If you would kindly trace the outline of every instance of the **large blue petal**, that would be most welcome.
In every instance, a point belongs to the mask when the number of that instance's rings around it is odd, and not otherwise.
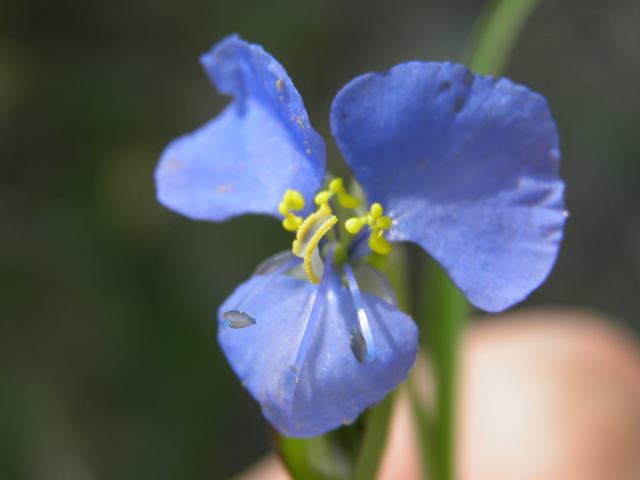
[[[354,303],[348,289],[342,287],[340,276],[333,274],[299,381],[291,397],[282,390],[287,368],[295,359],[318,286],[283,275],[273,280],[243,308],[256,318],[256,324],[240,330],[220,329],[218,336],[220,344],[232,367],[251,394],[261,405],[265,417],[282,433],[289,436],[304,437],[315,436],[355,420],[364,409],[378,403],[407,376],[417,354],[417,327],[407,315],[375,296],[363,292],[362,297],[375,342],[376,356],[373,362],[359,363],[350,347],[349,335],[352,328],[359,325]],[[257,276],[239,286],[220,308],[217,320],[222,323],[221,313],[234,307],[261,277]]]
[[[313,197],[323,181],[325,169],[325,148],[323,140],[312,128],[300,96],[282,66],[259,46],[248,44],[234,35],[220,42],[201,58],[201,62],[219,91],[233,96],[233,100],[220,115],[196,131],[173,141],[163,152],[155,174],[159,201],[168,207],[191,218],[220,221],[242,213],[261,213],[279,216],[278,205],[287,189],[292,188],[301,192],[307,201],[307,213],[311,211]]]
[[[556,259],[565,219],[563,184],[558,177],[560,153],[557,131],[544,98],[505,79],[498,80],[474,75],[461,65],[413,62],[399,65],[388,71],[368,74],[354,79],[339,92],[332,105],[331,126],[340,149],[371,202],[380,202],[392,220],[389,240],[408,240],[418,243],[442,265],[453,281],[477,307],[490,311],[500,311],[522,300],[546,278]]]

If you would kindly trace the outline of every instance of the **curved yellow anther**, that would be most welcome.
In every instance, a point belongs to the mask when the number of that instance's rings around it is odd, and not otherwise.
[[[282,223],[284,228],[289,231],[295,231],[302,223],[302,218],[289,212],[289,210],[298,211],[303,209],[305,204],[304,198],[299,191],[287,189],[283,197],[283,200],[278,204],[278,212],[285,216],[285,218]]]
[[[354,234],[358,233],[365,224],[369,226],[371,230],[371,234],[369,240],[369,247],[375,252],[381,254],[387,254],[390,250],[390,245],[383,236],[383,230],[389,229],[391,225],[391,221],[387,216],[382,216],[383,212],[382,206],[378,203],[374,203],[371,207],[370,212],[367,212],[364,217],[359,218],[357,217],[347,220],[345,227],[348,232]]]
[[[298,229],[297,235],[292,248],[293,255],[304,258],[304,268],[311,282],[318,284],[320,283],[324,267],[317,248],[320,240],[337,222],[337,217],[320,209],[308,217]]]

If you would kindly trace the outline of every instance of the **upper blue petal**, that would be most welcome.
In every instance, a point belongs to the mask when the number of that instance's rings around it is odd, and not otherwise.
[[[380,202],[393,223],[388,238],[393,241],[406,240],[418,243],[436,259],[473,304],[487,311],[500,311],[522,300],[546,278],[556,260],[565,219],[563,184],[558,177],[560,155],[557,131],[544,98],[505,79],[498,80],[474,75],[462,65],[414,62],[399,65],[387,71],[364,75],[353,80],[338,93],[332,105],[331,126],[339,147],[370,202]]]
[[[407,376],[417,354],[417,327],[408,316],[374,295],[363,293],[362,297],[375,342],[376,358],[371,362],[359,363],[351,349],[349,338],[351,329],[359,325],[354,303],[348,289],[342,287],[340,276],[333,273],[299,381],[291,397],[284,393],[283,386],[288,365],[293,363],[299,347],[318,286],[283,275],[273,280],[243,308],[256,318],[256,324],[240,330],[220,329],[218,336],[220,344],[232,367],[251,394],[261,405],[265,417],[282,433],[289,436],[304,437],[315,436],[353,421],[366,408],[378,403]],[[220,308],[217,320],[222,323],[221,313],[233,308],[262,276],[257,276],[239,286]]]
[[[234,35],[215,45],[210,52],[201,57],[201,62],[219,91],[233,96],[233,100],[221,114],[194,132],[174,140],[163,152],[155,174],[159,201],[168,207],[191,218],[220,221],[242,213],[263,213],[279,216],[278,205],[287,189],[292,188],[301,192],[307,201],[306,213],[310,212],[313,203],[312,199],[324,179],[325,165],[325,148],[323,140],[312,128],[300,96],[282,66],[259,46],[246,43]]]

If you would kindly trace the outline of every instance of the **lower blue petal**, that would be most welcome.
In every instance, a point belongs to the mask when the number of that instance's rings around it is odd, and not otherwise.
[[[379,202],[393,222],[387,238],[392,241],[408,240],[419,244],[441,264],[453,281],[477,307],[490,311],[500,311],[523,299],[544,281],[555,262],[565,221],[563,195],[564,185],[558,178],[560,156],[558,134],[544,98],[505,79],[498,80],[474,75],[461,65],[413,62],[394,67],[388,71],[364,75],[353,80],[338,93],[332,105],[331,127],[339,147],[370,202]]]
[[[328,291],[299,381],[292,395],[285,394],[283,387],[288,366],[294,362],[318,286],[283,275],[273,280],[245,306],[245,311],[256,318],[256,324],[241,330],[220,329],[218,335],[219,342],[232,367],[251,394],[261,405],[264,415],[282,434],[297,437],[316,436],[354,421],[363,410],[376,404],[405,379],[416,358],[418,333],[416,325],[407,315],[375,296],[363,292],[362,298],[376,348],[376,359],[371,362],[359,363],[351,349],[349,336],[352,328],[360,326],[350,291],[342,286],[340,276],[334,273],[330,280]],[[261,279],[260,275],[239,286],[220,308],[218,315],[219,325],[222,321],[221,313],[231,308]]]

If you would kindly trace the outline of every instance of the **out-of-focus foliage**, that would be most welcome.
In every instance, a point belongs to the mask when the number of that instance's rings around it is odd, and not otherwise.
[[[211,87],[196,58],[232,31],[263,46],[283,64],[303,97],[313,125],[328,142],[329,169],[344,176],[347,170],[328,132],[329,105],[338,89],[354,76],[409,60],[458,60],[483,1],[342,2],[337,0],[288,2],[168,1],[6,0],[0,4],[0,477],[10,479],[213,479],[229,477],[270,448],[269,432],[256,406],[227,365],[216,342],[215,315],[219,304],[264,258],[290,245],[290,236],[270,217],[238,218],[224,224],[193,222],[167,211],[156,202],[152,174],[159,154],[170,139],[194,129],[216,114],[226,102]],[[542,1],[523,31],[504,74],[547,97],[560,131],[569,218],[559,260],[549,279],[524,305],[551,303],[596,308],[624,319],[640,334],[640,138],[637,134],[640,123],[640,5],[636,0]]]

